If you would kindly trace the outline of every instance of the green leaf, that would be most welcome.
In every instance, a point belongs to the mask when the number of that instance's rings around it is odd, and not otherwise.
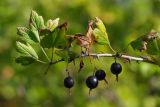
[[[93,35],[95,36],[95,42],[101,45],[105,45],[110,44],[107,33],[103,32],[97,28],[96,27],[93,31]]]
[[[104,24],[101,19],[100,20],[97,16],[96,18],[96,22],[94,23],[96,23],[96,27],[93,31],[93,34],[95,38],[95,42],[101,45],[108,45],[110,49],[114,52],[116,51],[111,47],[111,46],[110,42],[108,38],[108,36],[105,25]]]
[[[106,29],[104,23],[103,24],[102,20],[97,17],[96,18],[96,25],[99,30],[103,32],[106,32]]]
[[[79,54],[73,51],[68,51],[69,61],[71,61],[80,56],[79,55]]]
[[[130,43],[130,44],[134,50],[140,50],[141,48],[142,43],[143,39],[141,37],[139,38],[138,38]]]
[[[49,33],[42,38],[41,43],[42,47],[44,48],[48,48],[55,47],[61,49],[63,49],[67,47],[69,43],[68,42],[68,38],[67,40],[68,37],[66,35],[66,25],[59,27],[57,27],[53,32]]]
[[[156,39],[149,41],[147,45],[147,50],[146,50],[148,54],[155,55],[159,55],[160,54],[160,50]]]
[[[44,29],[45,27],[43,17],[38,15],[35,11],[32,10],[31,13],[30,17],[30,21],[29,25],[31,26],[31,25],[35,27],[37,30]]]
[[[28,56],[32,57],[36,59],[38,59],[38,56],[34,49],[31,47],[32,46],[28,44],[26,45],[20,42],[16,42],[16,48],[18,52],[26,56]]]
[[[23,36],[28,35],[29,31],[30,30],[25,27],[17,27],[17,34],[21,36]]]
[[[32,31],[29,29],[25,27],[17,27],[17,34],[21,36],[20,38],[24,41],[30,44],[35,44],[33,43],[38,42],[37,37],[36,37],[38,32],[37,31],[33,31],[32,29]],[[34,32],[35,32],[35,33],[34,34]]]
[[[160,38],[159,33],[156,32],[152,30],[152,31],[147,34],[144,36],[142,36],[131,42],[130,44],[134,50],[145,51],[147,54],[152,55],[159,55],[160,53]]]
[[[66,48],[68,45],[68,40],[66,34],[66,28],[67,30],[66,25],[63,25],[65,26],[60,26],[62,27],[58,28],[58,31],[56,35],[55,34],[56,37],[54,42],[54,46],[57,48],[62,49]]]
[[[51,19],[47,21],[47,30],[48,28],[51,32],[58,26],[59,20],[59,18],[54,19],[56,20],[51,20]]]
[[[28,35],[30,31],[28,31],[30,30],[25,27],[17,27],[17,34],[21,36],[20,38],[24,41],[30,44],[33,44],[34,42],[29,35]]]
[[[16,64],[17,63],[20,63],[22,65],[28,65],[34,63],[36,61],[33,57],[27,56],[21,56],[15,59]]]
[[[46,35],[41,39],[41,43],[40,41],[42,47],[44,48],[48,48],[55,47],[51,44],[53,44],[53,40],[51,39],[53,39],[52,35]]]
[[[40,39],[38,31],[32,24],[30,27],[30,30],[29,35],[32,40],[39,43],[40,41]]]
[[[55,53],[63,59],[65,60],[63,61],[70,62],[72,61],[79,56],[78,54],[72,51],[66,50],[56,50]]]
[[[69,59],[68,52],[65,50],[56,50],[55,53],[67,62],[69,61]]]
[[[55,46],[55,40],[59,31],[57,27],[54,31],[55,32],[51,32],[45,35],[41,40],[41,46],[44,48],[50,48]]]

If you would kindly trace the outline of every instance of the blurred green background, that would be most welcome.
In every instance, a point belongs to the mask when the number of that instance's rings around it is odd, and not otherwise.
[[[76,60],[76,65],[69,64],[69,69],[75,80],[75,86],[72,90],[72,95],[68,96],[68,90],[63,87],[63,80],[66,75],[65,71],[66,63],[62,62],[51,67],[47,75],[44,75],[47,65],[40,64],[36,63],[25,67],[15,63],[14,59],[16,55],[15,50],[15,42],[18,37],[16,33],[16,27],[21,26],[28,26],[29,17],[31,10],[36,10],[38,14],[42,15],[44,17],[45,21],[49,19],[54,19],[58,17],[61,19],[61,22],[66,21],[69,23],[69,27],[68,34],[72,34],[80,32],[84,33],[86,30],[88,21],[96,17],[98,17],[102,19],[106,25],[110,40],[113,48],[119,51],[123,50],[130,42],[140,36],[144,35],[152,29],[154,29],[160,32],[160,0],[0,0],[0,107],[95,107],[99,106],[104,107],[160,107],[160,68],[154,65],[143,63],[138,64],[135,62],[131,62],[131,64],[126,63],[122,60],[118,60],[123,66],[123,70],[119,77],[119,82],[115,82],[115,76],[110,73],[110,66],[114,59],[112,58],[101,58],[100,61],[94,60],[94,62],[97,66],[99,68],[105,69],[107,74],[107,79],[110,85],[106,85],[103,80],[96,89],[91,92],[91,96],[88,96],[88,89],[85,84],[85,78],[93,73],[93,65],[88,63],[88,59],[84,60],[86,65],[80,74],[77,73],[79,59]],[[140,55],[139,52],[135,52],[128,46],[128,50],[124,52],[131,55]],[[105,52],[107,51],[104,46],[96,46],[97,48],[92,51]]]

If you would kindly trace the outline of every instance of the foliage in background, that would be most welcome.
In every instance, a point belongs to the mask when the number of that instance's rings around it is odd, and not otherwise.
[[[103,107],[117,107],[115,106],[124,107],[158,107],[160,100],[160,78],[159,74],[160,69],[156,66],[144,63],[138,64],[134,62],[130,64],[121,62],[124,68],[120,77],[119,83],[114,82],[114,77],[109,72],[109,68],[114,59],[112,58],[107,58],[101,59],[101,62],[95,61],[95,65],[106,70],[107,76],[109,80],[109,86],[103,85],[103,84],[97,89],[92,92],[94,94],[90,97],[88,97],[88,89],[85,87],[84,80],[87,76],[93,72],[92,65],[86,64],[85,65],[81,73],[77,76],[78,60],[75,67],[70,63],[69,68],[77,84],[74,89],[71,97],[67,96],[67,92],[63,86],[63,78],[66,76],[65,69],[66,64],[62,62],[50,68],[48,75],[44,76],[44,71],[46,70],[47,66],[36,63],[27,67],[23,67],[14,63],[14,56],[16,56],[15,50],[13,48],[18,37],[16,34],[16,29],[18,25],[27,26],[28,17],[32,9],[36,10],[40,15],[44,16],[44,20],[51,18],[55,19],[57,16],[62,20],[69,22],[67,34],[73,34],[76,32],[81,32],[85,33],[88,20],[92,19],[96,16],[102,19],[107,28],[110,42],[115,50],[121,51],[132,41],[146,34],[153,29],[159,32],[160,30],[160,20],[159,22],[160,4],[159,0],[131,0],[125,1],[121,0],[117,1],[105,0],[96,0],[92,1],[80,0],[70,0],[70,2],[57,0],[33,1],[29,0],[27,1],[13,0],[15,1],[7,0],[1,0],[0,5],[0,81],[0,106],[5,107],[41,107],[45,106],[50,107],[56,106],[62,107],[66,106],[87,107],[92,107],[101,105]],[[104,46],[95,45],[96,48],[93,48],[92,51],[99,52],[111,51]],[[135,52],[132,48],[128,47],[124,52],[129,54],[140,55],[139,51]],[[40,49],[35,46],[34,48],[42,57]],[[72,48],[78,52],[81,50],[76,46]],[[51,55],[51,50],[46,53]],[[34,39],[37,43],[39,38]],[[83,63],[88,63],[86,59]]]

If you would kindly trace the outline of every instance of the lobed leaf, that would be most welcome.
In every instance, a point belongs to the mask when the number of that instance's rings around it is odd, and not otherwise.
[[[38,31],[32,24],[30,27],[29,37],[30,36],[32,40],[39,43],[40,41],[40,39]]]
[[[17,34],[21,36],[20,38],[24,41],[30,44],[33,44],[34,42],[29,34],[30,32],[30,30],[25,27],[17,27]]]
[[[96,27],[93,31],[93,35],[95,36],[95,42],[101,45],[106,45],[110,44],[109,41],[107,33],[103,32],[97,28]]]
[[[142,46],[142,41],[144,40],[140,37],[141,38],[138,38],[130,43],[130,44],[134,50],[140,50]]]
[[[37,30],[33,27],[31,28],[33,29],[29,29],[25,27],[17,27],[17,34],[20,35],[22,40],[30,44],[33,44],[40,41],[39,35]]]
[[[21,56],[15,59],[16,64],[17,63],[20,63],[22,65],[28,65],[34,63],[36,61],[33,57],[27,56]]]
[[[32,57],[36,59],[38,59],[38,56],[34,49],[30,46],[32,45],[27,44],[27,45],[20,42],[16,42],[16,48],[18,52],[26,56],[28,56]]]
[[[103,24],[102,20],[97,17],[96,18],[96,25],[99,30],[103,32],[106,32],[106,29],[104,23]]]
[[[95,36],[95,42],[101,45],[108,45],[110,49],[114,52],[116,51],[111,47],[111,46],[110,42],[108,38],[108,36],[105,25],[104,24],[101,19],[100,20],[97,16],[96,18],[96,22],[94,23],[96,23],[96,27],[93,31],[93,35]]]
[[[131,42],[130,44],[134,50],[145,51],[147,54],[152,55],[159,55],[160,53],[160,37],[158,33],[152,30],[152,31],[145,35],[140,37],[137,39]]]
[[[56,20],[51,20],[51,19],[47,21],[47,26],[46,24],[47,30],[48,28],[51,32],[58,26],[59,20],[59,18],[54,19]]]
[[[35,11],[32,10],[31,13],[30,17],[30,21],[29,25],[31,26],[31,25],[35,27],[37,30],[44,29],[45,27],[43,17],[38,15]]]
[[[41,43],[42,47],[47,48],[55,47],[60,49],[64,49],[64,48],[68,47],[69,43],[68,38],[66,35],[66,25],[65,24],[60,27],[58,27],[52,32],[51,32],[43,37],[41,41]]]
[[[148,42],[147,45],[147,50],[146,50],[148,54],[155,55],[159,55],[160,54],[160,50],[156,39],[153,40]]]
[[[72,61],[79,56],[76,52],[67,50],[56,50],[55,53],[63,59],[64,59],[64,61],[68,62]]]
[[[63,26],[59,28],[58,29],[57,33],[55,38],[54,45],[56,48],[63,49],[67,47],[68,43],[68,41],[66,35],[66,31],[67,29],[65,24],[64,26]]]

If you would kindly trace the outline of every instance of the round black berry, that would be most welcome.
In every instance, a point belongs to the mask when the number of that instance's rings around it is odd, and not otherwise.
[[[114,74],[118,74],[122,71],[122,67],[121,64],[114,62],[113,64],[112,62],[111,68],[111,72]]]
[[[96,76],[99,81],[100,79],[100,81],[105,79],[106,75],[105,71],[101,69],[99,69],[95,72],[95,76]]]
[[[89,76],[86,80],[86,84],[88,88],[93,89],[97,87],[98,85],[98,80],[96,76]]]
[[[106,74],[104,70],[100,69],[98,69],[95,73],[95,75],[99,81],[104,80],[108,85],[108,82],[106,78],[105,79],[106,75]]]
[[[118,74],[120,74],[122,70],[122,67],[120,63],[115,62],[113,63],[112,64],[110,69],[113,74],[116,75],[116,79],[118,82]]]
[[[74,81],[72,77],[69,76],[65,78],[64,81],[64,86],[67,88],[72,88],[74,84]]]

